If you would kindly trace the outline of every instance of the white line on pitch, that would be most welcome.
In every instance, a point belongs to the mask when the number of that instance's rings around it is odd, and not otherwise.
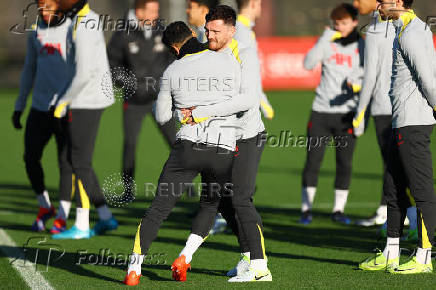
[[[0,227],[0,250],[8,257],[11,264],[18,272],[26,283],[31,289],[54,289],[36,269],[34,264],[26,259],[24,253],[19,249],[15,243],[4,230]]]

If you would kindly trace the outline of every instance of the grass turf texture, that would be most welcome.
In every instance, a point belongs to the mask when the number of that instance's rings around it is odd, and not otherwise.
[[[394,276],[384,273],[370,273],[356,270],[358,262],[369,256],[374,249],[383,247],[383,241],[377,242],[376,229],[334,224],[329,220],[333,202],[333,187],[335,171],[334,150],[328,149],[320,174],[318,192],[315,200],[314,221],[310,226],[298,225],[299,214],[301,173],[305,158],[305,147],[274,147],[273,141],[265,150],[259,170],[255,203],[263,219],[269,267],[273,275],[273,283],[230,285],[225,276],[226,271],[235,265],[239,257],[236,239],[231,235],[225,234],[210,237],[194,257],[187,282],[176,284],[171,279],[170,265],[184,245],[190,230],[191,216],[197,209],[197,199],[183,198],[163,225],[156,240],[151,246],[150,253],[161,256],[150,258],[142,268],[141,287],[161,288],[186,287],[193,288],[330,288],[404,288],[418,285],[422,288],[435,287],[436,275]],[[138,185],[137,199],[126,207],[112,209],[120,224],[119,229],[109,234],[88,240],[38,242],[49,234],[36,234],[29,231],[37,212],[37,203],[26,176],[23,161],[23,133],[13,129],[10,121],[16,90],[0,92],[0,101],[2,142],[0,142],[1,161],[0,190],[0,224],[19,246],[26,244],[28,258],[33,261],[38,250],[38,271],[56,288],[121,288],[126,268],[123,264],[123,256],[130,254],[137,225],[150,201],[145,195],[144,182],[156,182],[169,151],[150,118],[146,118],[138,144],[136,181]],[[352,184],[346,213],[353,219],[367,217],[373,213],[380,199],[382,174],[381,158],[376,141],[372,120],[367,133],[359,139],[355,153]],[[274,120],[265,122],[268,132],[279,137],[281,131],[287,130],[296,136],[305,134],[314,92],[288,92],[272,92],[268,94],[276,113]],[[95,151],[94,166],[102,184],[108,175],[120,172],[122,145],[121,106],[119,102],[104,112]],[[56,207],[58,175],[56,165],[55,142],[51,140],[45,152],[43,159],[47,185]],[[0,252],[0,285],[11,285],[13,289],[27,287],[17,274]],[[102,263],[101,256],[97,262],[101,249],[110,249],[111,254],[122,254],[117,265],[93,265]],[[50,265],[45,268],[50,247],[53,249]],[[73,205],[68,226],[73,224],[75,210]],[[415,245],[404,243],[403,247],[413,249]],[[92,223],[98,217],[93,212]],[[66,254],[59,258],[63,248]]]

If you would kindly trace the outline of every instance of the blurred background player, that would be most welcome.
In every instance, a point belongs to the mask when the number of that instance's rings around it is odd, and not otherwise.
[[[33,87],[32,106],[26,122],[25,135],[25,148],[24,159],[27,173],[33,189],[37,195],[39,206],[39,212],[32,227],[33,231],[44,231],[46,221],[50,218],[55,216],[55,210],[51,203],[44,181],[44,175],[41,160],[44,149],[54,134],[56,142],[60,175],[59,194],[60,203],[58,213],[52,227],[51,232],[56,233],[62,232],[65,228],[71,204],[72,169],[67,160],[66,134],[58,128],[58,124],[49,109],[53,100],[53,96],[62,87],[62,81],[67,79],[66,50],[66,38],[68,26],[61,13],[57,12],[58,6],[55,0],[37,0],[40,17],[36,26],[28,36],[27,43],[27,53],[21,79],[20,92],[15,104],[15,109],[12,119],[15,129],[21,129],[20,117],[26,106],[28,96]],[[61,118],[62,127],[66,127],[66,118]]]
[[[321,61],[322,65],[322,79],[316,90],[316,95],[313,103],[311,116],[308,125],[307,157],[303,173],[302,204],[302,213],[300,221],[304,225],[312,222],[312,207],[317,187],[319,171],[326,148],[330,143],[336,148],[336,166],[335,199],[332,217],[332,221],[349,224],[351,219],[344,215],[344,210],[348,197],[352,167],[352,161],[355,144],[355,139],[353,132],[352,121],[356,107],[358,87],[360,79],[363,75],[363,64],[364,42],[357,31],[358,19],[357,21],[358,11],[350,4],[343,3],[332,10],[331,17],[333,24],[333,29],[327,28],[317,42],[307,55],[304,61],[304,67],[308,70],[313,70]]]
[[[378,3],[377,0],[356,0],[352,3],[358,10],[361,15],[367,15],[372,14],[373,18],[366,30],[365,47],[365,52],[364,77],[357,108],[353,123],[355,136],[361,136],[365,129],[365,116],[368,112],[367,108],[370,106],[370,112],[375,124],[377,139],[382,156],[384,172],[383,180],[386,180],[386,165],[388,153],[388,146],[392,133],[392,109],[389,94],[392,72],[392,55],[393,43],[395,36],[395,29],[391,21],[382,21],[377,10]],[[382,236],[386,237],[387,206],[386,202],[385,189],[382,193],[381,203],[375,214],[371,218],[356,221],[356,224],[364,226],[383,225],[381,232]],[[417,240],[416,207],[409,207],[407,216],[410,222],[409,231],[405,238],[411,240]],[[410,196],[413,205],[414,203],[413,198]]]
[[[186,10],[188,22],[195,33],[199,42],[202,43],[207,43],[207,38],[205,34],[205,25],[206,21],[205,18],[211,9],[215,7],[219,4],[219,0],[188,0],[188,7]]]
[[[257,43],[255,34],[253,28],[255,25],[255,21],[261,17],[261,0],[236,0],[239,13],[237,17],[236,28],[236,32],[234,36],[234,39],[245,46],[253,48],[257,51]],[[270,120],[274,118],[274,111],[265,94],[261,85],[260,93],[261,95],[261,102],[260,107],[264,117]],[[260,71],[260,65],[259,68]]]
[[[90,9],[87,0],[59,0],[61,11],[65,12],[70,19],[69,31],[66,44],[69,49],[67,54],[68,80],[58,94],[59,98],[54,112],[55,118],[60,118],[68,113],[68,149],[69,159],[72,165],[74,176],[78,184],[78,188],[75,225],[62,233],[53,235],[52,239],[78,239],[89,238],[93,235],[102,234],[106,231],[116,229],[118,225],[107,205],[92,165],[92,160],[96,138],[102,113],[106,108],[114,103],[111,78],[106,78],[110,70],[106,52],[106,45],[102,29],[85,24],[91,21],[97,22],[100,16]],[[89,214],[91,201],[97,210],[100,219],[91,232],[89,226]],[[103,91],[101,82],[106,79],[109,90]]]
[[[163,28],[159,22],[159,2],[155,0],[136,0],[134,9],[129,10],[127,18],[130,24],[136,26],[132,31],[126,31],[120,30],[114,33],[107,47],[109,61],[112,71],[122,68],[133,73],[137,84],[136,91],[129,95],[132,85],[124,85],[127,90],[124,91],[123,120],[124,141],[123,150],[123,178],[125,185],[125,190],[129,191],[132,187],[131,183],[134,179],[136,146],[142,123],[147,114],[152,113],[153,104],[159,92],[159,81],[164,71],[174,59],[162,42],[162,32]],[[171,146],[175,142],[176,126],[175,121],[171,120],[166,124],[158,126],[167,143]],[[114,73],[113,77],[116,85],[118,80],[123,85],[125,75],[120,74],[120,80]]]
[[[436,225],[436,196],[434,190],[433,169],[431,147],[431,136],[435,122],[436,98],[436,76],[435,72],[436,60],[432,33],[425,23],[419,19],[412,9],[413,0],[379,0],[380,4],[379,11],[383,20],[392,19],[395,30],[395,37],[393,47],[393,59],[391,88],[389,93],[393,110],[393,118],[392,125],[394,132],[389,144],[388,168],[386,182],[391,183],[386,195],[388,208],[387,239],[385,250],[359,264],[359,268],[366,270],[386,270],[394,274],[408,274],[429,273],[433,272],[431,253]],[[407,210],[410,205],[410,198],[405,194],[407,186],[416,203],[418,222],[418,248],[414,257],[404,264],[399,265],[400,247],[400,239]]]

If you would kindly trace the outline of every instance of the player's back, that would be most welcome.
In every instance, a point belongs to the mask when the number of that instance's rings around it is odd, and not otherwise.
[[[29,33],[28,40],[26,62],[22,77],[22,86],[28,83],[33,84],[33,88],[32,107],[41,111],[47,111],[54,96],[62,87],[63,81],[67,80],[66,47],[66,37],[68,28],[70,23],[69,19],[58,25],[53,25],[49,26],[41,21],[35,26],[35,30]],[[20,97],[17,103],[22,103],[25,98]],[[25,100],[23,104],[16,104],[24,110]],[[23,78],[33,78],[33,81],[29,80]],[[28,89],[22,88],[26,92]]]
[[[391,21],[383,21],[380,17],[378,11],[374,15],[374,19],[367,29],[365,41],[365,57],[373,58],[377,59],[376,68],[377,75],[374,76],[375,82],[373,93],[373,98],[371,106],[371,115],[392,115],[392,108],[389,96],[390,85],[392,72],[392,55],[393,43],[395,36],[395,29]],[[365,62],[368,64],[371,60]]]
[[[392,74],[392,78],[390,95],[393,108],[393,127],[396,128],[413,125],[430,125],[436,123],[433,114],[433,109],[429,104],[427,98],[431,97],[424,94],[419,73],[413,68],[417,67],[417,63],[411,64],[411,54],[414,54],[413,61],[424,63],[431,73],[426,77],[430,77],[433,88],[428,91],[434,92],[436,82],[434,72],[435,70],[434,65],[436,64],[433,40],[433,36],[430,30],[426,28],[426,24],[412,13],[405,13],[403,22],[402,18],[395,22],[397,34],[394,44]],[[418,51],[412,48],[419,43],[422,48]],[[422,56],[417,54],[422,52]]]
[[[252,29],[252,24],[248,18],[244,16],[240,15],[239,14],[236,23],[236,30],[235,34],[233,38],[243,45],[254,49],[257,50],[257,43],[254,31]]]
[[[205,50],[198,53],[185,55],[180,59],[175,61],[169,66],[162,79],[161,91],[169,88],[173,99],[173,105],[177,108],[187,108],[195,106],[205,106],[221,102],[229,99],[233,97],[238,93],[240,85],[240,69],[239,64],[234,57],[227,54]],[[185,139],[195,142],[205,143],[217,145],[233,150],[235,146],[235,122],[236,116],[232,116],[211,118],[194,126],[188,125],[182,126],[178,133],[178,138]]]
[[[114,101],[110,69],[106,49],[106,44],[103,33],[103,28],[99,23],[101,17],[96,13],[89,9],[89,4],[86,4],[82,10],[73,19],[68,31],[67,40],[67,59],[69,70],[69,83],[61,93],[67,99],[72,100],[70,107],[74,109],[100,109],[110,106]]]

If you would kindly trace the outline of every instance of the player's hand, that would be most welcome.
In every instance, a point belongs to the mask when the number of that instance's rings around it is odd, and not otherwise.
[[[267,120],[272,120],[274,117],[275,113],[273,107],[269,103],[262,101],[261,100],[261,105],[260,107],[263,114],[265,118],[269,119]]]
[[[341,38],[342,36],[340,32],[332,29],[330,27],[326,26],[323,35],[321,37],[327,41],[333,42],[334,41],[337,39]]]
[[[54,117],[60,119],[66,116],[67,111],[67,107],[69,103],[68,102],[64,102],[59,104],[54,108],[53,113]]]
[[[191,108],[182,108],[181,110],[183,117],[183,119],[187,119],[191,117],[192,117],[192,111],[195,107]]]
[[[191,107],[189,108],[184,108],[180,109],[181,112],[183,117],[182,124],[196,125],[194,124],[196,124],[194,120],[193,121],[192,111],[197,107]]]
[[[20,120],[22,113],[21,111],[14,111],[13,115],[12,116],[12,121],[14,128],[19,130],[23,128],[22,127]]]
[[[365,122],[363,122],[363,121],[359,123],[358,120],[354,119],[353,122],[353,133],[355,137],[359,137],[363,135],[365,130]],[[357,124],[359,124],[358,126],[354,126]]]

